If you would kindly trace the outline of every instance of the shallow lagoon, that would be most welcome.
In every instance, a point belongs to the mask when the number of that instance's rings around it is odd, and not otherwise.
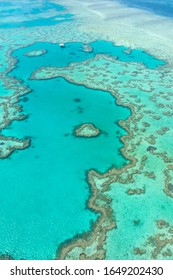
[[[15,122],[2,133],[7,136],[31,137],[32,143],[30,148],[20,152],[13,153],[10,158],[0,161],[0,166],[2,173],[1,180],[3,188],[1,192],[1,202],[2,206],[0,216],[2,226],[0,234],[0,240],[4,240],[0,247],[0,252],[7,252],[17,259],[21,258],[32,259],[53,259],[59,245],[67,239],[72,238],[76,235],[89,230],[98,215],[87,209],[86,202],[89,196],[89,187],[86,181],[86,172],[93,168],[103,173],[113,165],[119,168],[128,162],[120,154],[121,143],[119,138],[126,133],[117,124],[118,120],[127,118],[130,114],[129,110],[115,104],[115,100],[109,92],[94,90],[72,84],[61,78],[39,81],[27,80],[33,71],[42,66],[55,66],[62,67],[66,66],[71,62],[80,62],[91,58],[100,53],[117,57],[122,61],[139,61],[151,68],[155,68],[164,62],[158,60],[139,50],[135,50],[128,54],[124,53],[125,47],[115,47],[109,42],[100,41],[92,43],[93,52],[89,53],[82,51],[82,43],[69,43],[63,50],[57,45],[46,43],[38,43],[14,52],[19,61],[16,68],[10,74],[22,79],[32,90],[31,94],[21,98],[20,102],[23,106],[24,112],[29,116],[27,120],[20,122]],[[73,137],[73,128],[82,123],[92,123],[102,131],[101,136],[91,139],[77,138]],[[42,57],[25,57],[25,53],[39,48],[49,50]]]
[[[0,161],[0,166],[2,174],[1,178],[2,186],[6,186],[1,192],[1,199],[2,205],[0,219],[1,226],[0,239],[4,241],[0,246],[0,251],[7,252],[16,258],[39,259],[53,259],[59,245],[65,240],[71,238],[75,235],[89,230],[91,223],[96,220],[97,215],[86,209],[86,202],[89,196],[89,187],[85,180],[86,176],[85,172],[94,168],[104,173],[112,164],[120,167],[127,162],[118,151],[122,145],[118,137],[125,133],[116,123],[119,119],[126,119],[130,114],[129,110],[115,104],[115,99],[107,92],[94,90],[69,83],[61,78],[48,81],[26,81],[33,90],[31,94],[21,98],[21,102],[25,113],[30,115],[27,120],[20,122],[15,122],[2,132],[6,135],[11,135],[22,138],[28,135],[33,142],[30,148],[21,152],[16,152],[8,159]],[[90,121],[104,132],[100,136],[92,139],[75,138],[72,133],[75,126]],[[21,56],[19,66],[12,74],[18,76],[26,73],[21,77],[26,80],[30,71],[23,72],[23,62],[26,58],[31,61],[39,61],[40,58],[29,58]],[[27,69],[35,69],[39,64],[27,64]]]

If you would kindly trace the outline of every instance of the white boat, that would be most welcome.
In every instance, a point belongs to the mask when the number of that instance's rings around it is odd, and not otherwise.
[[[62,43],[61,43],[58,45],[62,48],[66,46]]]

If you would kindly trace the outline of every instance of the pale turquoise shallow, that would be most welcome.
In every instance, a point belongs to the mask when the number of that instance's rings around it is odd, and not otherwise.
[[[61,67],[67,66],[69,62],[83,61],[89,58],[93,58],[97,52],[116,56],[123,61],[135,61],[144,63],[147,67],[154,68],[164,63],[137,49],[130,55],[124,54],[125,47],[115,47],[109,42],[100,41],[91,44],[93,48],[93,53],[82,52],[82,43],[70,43],[62,50],[57,45],[46,43],[39,43],[16,51],[12,54],[18,58],[19,62],[15,70],[10,74],[22,79],[33,91],[25,98],[21,98],[20,102],[23,106],[24,112],[29,115],[27,120],[20,122],[15,122],[2,133],[7,136],[31,137],[32,144],[29,149],[13,153],[8,159],[0,161],[1,178],[0,215],[0,252],[7,252],[17,259],[23,258],[28,259],[53,259],[60,244],[66,240],[73,237],[77,234],[88,231],[98,215],[87,208],[86,203],[89,197],[89,186],[86,181],[86,172],[93,168],[103,173],[113,165],[119,168],[128,162],[120,153],[121,144],[120,137],[126,133],[118,126],[117,121],[126,118],[131,115],[129,110],[117,105],[114,98],[108,92],[89,89],[68,82],[61,78],[39,81],[32,81],[28,79],[32,72],[39,67],[48,65]],[[82,123],[92,123],[104,132],[99,137],[91,139],[75,138],[72,133],[75,126]],[[29,58],[24,56],[25,52],[45,47],[48,53],[40,57]],[[63,51],[63,56],[59,52]]]

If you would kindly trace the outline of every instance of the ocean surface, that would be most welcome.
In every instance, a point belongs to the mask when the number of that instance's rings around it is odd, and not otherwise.
[[[27,120],[20,122],[16,121],[5,130],[3,130],[3,135],[8,136],[12,135],[21,138],[31,136],[32,143],[31,147],[21,152],[15,152],[8,159],[0,161],[0,168],[2,173],[1,184],[1,202],[3,206],[0,211],[0,222],[1,226],[0,237],[1,242],[0,247],[1,252],[8,251],[14,258],[41,259],[53,259],[59,245],[67,239],[90,229],[91,223],[95,221],[98,215],[92,212],[86,208],[86,202],[89,197],[89,187],[86,182],[86,172],[94,168],[104,173],[111,165],[121,166],[127,162],[121,155],[119,150],[122,146],[119,137],[125,133],[117,124],[118,119],[126,119],[130,114],[129,110],[117,105],[113,97],[107,92],[94,90],[72,84],[61,78],[45,81],[32,81],[27,79],[34,70],[43,65],[53,65],[66,66],[70,61],[82,61],[86,58],[87,53],[81,51],[81,44],[77,43],[68,44],[66,49],[61,50],[58,45],[47,43],[39,43],[26,48],[20,49],[13,54],[20,60],[16,68],[11,74],[18,78],[22,78],[33,91],[26,97],[20,98],[25,113],[29,115]],[[74,138],[73,131],[75,126],[86,122],[92,123],[102,130],[103,134],[96,138],[90,139]],[[28,51],[44,47],[49,52],[41,57],[27,57],[23,55]],[[64,54],[62,60],[62,50]]]
[[[16,50],[12,54],[18,61],[15,69],[8,74],[23,80],[24,84],[28,85],[33,93],[21,98],[20,103],[23,107],[24,112],[29,117],[23,122],[15,121],[3,131],[3,135],[8,136],[12,135],[19,138],[30,137],[32,142],[31,147],[23,151],[15,152],[7,159],[0,161],[1,177],[1,197],[0,222],[1,226],[0,237],[3,241],[0,245],[0,252],[8,251],[14,258],[39,259],[51,259],[55,257],[56,250],[61,243],[77,234],[87,231],[99,215],[85,208],[90,194],[89,187],[86,181],[86,172],[93,168],[100,172],[104,172],[113,165],[119,167],[127,163],[120,153],[122,145],[120,138],[126,132],[116,124],[121,119],[127,119],[130,115],[130,110],[116,105],[115,100],[108,92],[89,89],[79,85],[71,84],[62,78],[42,81],[28,80],[32,72],[42,66],[55,66],[62,67],[67,66],[71,62],[80,62],[93,57],[99,53],[108,54],[123,61],[140,61],[149,67],[154,68],[162,62],[140,50],[135,50],[129,55],[124,53],[125,47],[116,47],[111,42],[99,41],[90,44],[93,49],[92,53],[84,52],[82,48],[82,43],[68,43],[63,50],[57,44],[45,43],[37,43],[27,47]],[[73,128],[82,123],[92,123],[104,132],[99,137],[91,139],[84,139],[73,137]],[[48,53],[38,57],[26,57],[25,53],[38,49],[46,49]]]
[[[130,7],[133,7],[146,10],[158,15],[169,17],[173,18],[173,1],[171,0],[120,0],[120,3],[122,3]]]
[[[65,8],[61,5],[53,3],[49,1],[34,1],[30,0],[24,1],[17,1],[12,1],[7,2],[1,1],[0,4],[0,9],[1,13],[0,28],[9,28],[24,27],[45,26],[49,26],[54,25],[58,23],[67,22],[68,20],[72,20],[72,14],[67,13]]]
[[[15,68],[7,74],[9,78],[13,76],[18,79],[32,90],[30,94],[21,97],[19,102],[27,119],[20,121],[15,121],[0,132],[5,136],[12,136],[21,139],[31,139],[31,146],[25,150],[13,152],[9,157],[0,161],[1,182],[0,187],[0,253],[7,253],[16,259],[54,259],[58,248],[64,242],[79,234],[89,231],[99,215],[87,208],[87,202],[91,194],[89,185],[87,181],[87,173],[91,168],[103,173],[113,166],[120,168],[127,164],[128,160],[123,157],[120,150],[123,145],[120,138],[128,133],[118,125],[118,121],[127,119],[131,114],[130,109],[117,105],[115,98],[108,91],[90,89],[80,85],[71,83],[62,78],[38,81],[29,79],[32,73],[39,68],[46,66],[67,67],[71,63],[81,63],[98,55],[108,55],[115,59],[127,63],[142,63],[146,68],[155,69],[166,63],[137,48],[128,53],[126,46],[116,46],[110,42],[102,40],[90,42],[91,52],[84,52],[82,42],[68,42],[63,49],[57,44],[50,43],[48,38],[46,42],[38,42],[25,47],[18,48],[13,50],[11,54],[17,61]],[[0,2],[0,11],[2,8],[2,19],[0,23],[0,28],[31,28],[35,26],[46,26],[73,20],[73,15],[69,14],[62,6],[53,4],[47,1],[31,7],[29,1],[20,4],[16,1]],[[83,138],[75,137],[73,133],[75,127],[84,123],[91,123],[101,130],[102,134],[94,138]],[[120,215],[126,216],[127,212],[133,215],[133,203],[129,204],[119,189],[118,197],[123,199],[123,203],[116,205],[117,201],[113,201],[113,207],[118,209]],[[41,49],[48,51],[44,55],[36,57],[27,57],[25,53]],[[109,235],[110,243],[115,243],[115,237],[121,238],[122,232],[118,230],[114,236]],[[116,258],[126,258],[124,247]],[[111,247],[108,251],[108,257],[112,258]],[[49,11],[50,15],[45,18],[42,14]],[[134,229],[129,227],[129,238]],[[60,12],[60,16],[54,15],[54,10]],[[23,20],[24,14],[32,16]],[[116,241],[118,246],[124,246]],[[8,90],[4,94],[8,97]],[[121,220],[119,215],[117,219]]]

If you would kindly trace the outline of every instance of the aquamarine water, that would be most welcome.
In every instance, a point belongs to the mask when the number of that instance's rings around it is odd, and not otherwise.
[[[11,28],[24,27],[45,26],[49,26],[54,25],[58,23],[67,22],[68,20],[72,20],[72,14],[68,13],[64,7],[62,5],[53,3],[52,2],[43,0],[40,4],[31,0],[27,0],[29,1],[22,1],[4,2],[0,2],[1,15],[0,28]],[[44,17],[42,13],[48,13],[48,16]],[[27,16],[31,15],[35,17],[36,18],[30,18]],[[15,20],[11,20],[11,18],[17,19]],[[24,20],[19,20],[21,18]],[[7,9],[2,9],[2,8],[6,8]]]
[[[81,43],[70,43],[62,50],[58,45],[47,43],[38,43],[28,47],[17,50],[13,54],[18,60],[17,67],[9,74],[22,79],[34,91],[21,99],[24,111],[29,116],[27,120],[20,122],[15,122],[2,132],[7,136],[12,135],[21,138],[30,136],[32,143],[31,147],[21,152],[15,152],[9,159],[0,161],[1,177],[2,188],[1,195],[1,202],[3,206],[0,211],[0,221],[1,226],[0,239],[4,241],[0,246],[0,251],[6,251],[16,258],[37,259],[53,259],[59,245],[66,240],[84,231],[88,231],[91,225],[96,219],[98,215],[87,209],[86,202],[89,196],[89,187],[85,180],[87,171],[93,168],[103,173],[113,165],[119,167],[127,163],[120,153],[121,144],[120,137],[126,133],[118,126],[117,121],[121,119],[126,119],[130,114],[129,110],[115,104],[115,99],[107,92],[88,89],[82,86],[72,84],[61,78],[45,81],[38,81],[28,80],[32,72],[41,66],[57,66],[62,67],[66,66],[71,62],[80,62],[93,57],[99,53],[115,56],[122,60],[137,61],[141,58],[141,62],[154,68],[161,62],[141,51],[133,51],[133,56],[123,53],[124,47],[116,47],[108,42],[101,41],[92,43],[93,53],[83,52]],[[92,123],[104,132],[97,138],[89,139],[75,138],[72,134],[74,127],[82,123]],[[43,47],[48,51],[45,55],[38,57],[27,57],[23,54],[29,51]]]
[[[19,60],[15,69],[10,72],[8,76],[14,76],[20,79],[33,91],[29,94],[20,98],[20,103],[23,107],[24,113],[29,117],[22,121],[15,121],[2,131],[3,135],[31,139],[31,147],[22,151],[15,151],[11,156],[4,160],[0,160],[1,181],[0,188],[1,192],[0,199],[1,206],[0,211],[0,253],[8,253],[17,259],[55,259],[56,251],[61,243],[81,233],[88,231],[99,215],[87,208],[87,202],[90,195],[90,187],[86,180],[87,173],[91,168],[103,173],[112,166],[121,167],[129,162],[120,153],[121,144],[120,137],[126,133],[118,124],[119,120],[127,119],[130,115],[130,110],[116,104],[116,100],[109,92],[91,89],[68,82],[62,78],[41,81],[29,80],[30,75],[38,68],[44,66],[50,66],[65,67],[74,62],[80,63],[88,59],[94,58],[96,54],[109,55],[119,60],[127,63],[134,62],[139,62],[152,69],[164,64],[164,62],[157,59],[141,50],[133,50],[128,54],[124,52],[128,49],[123,46],[115,46],[111,42],[97,41],[90,43],[93,52],[83,52],[83,42],[68,42],[64,48],[60,48],[58,44],[52,44],[48,42],[41,42],[16,50],[11,54]],[[21,11],[17,6],[17,1],[3,4],[11,6],[10,10],[2,12],[2,17],[17,16],[29,13],[37,15],[53,8],[63,12],[64,8],[45,1],[40,8],[31,8],[23,3]],[[74,128],[83,123],[92,123],[103,132],[99,137],[88,139],[74,137],[73,132]],[[29,20],[22,22],[23,27],[51,25],[56,23],[54,16],[47,19],[43,18]],[[39,49],[45,49],[48,53],[38,57],[26,57],[24,53]],[[19,27],[22,23],[10,22],[0,24],[0,28]],[[71,19],[71,14],[65,14],[65,20]],[[134,205],[130,205],[128,213]]]
[[[1,183],[3,187],[1,193],[1,201],[3,206],[0,211],[0,221],[1,226],[0,237],[3,241],[0,245],[0,251],[6,251],[16,258],[39,259],[53,259],[59,245],[65,240],[90,229],[91,222],[95,221],[97,215],[86,208],[86,202],[89,196],[89,187],[86,182],[86,172],[93,167],[103,173],[112,165],[121,166],[127,162],[118,151],[122,146],[119,136],[125,133],[116,123],[119,119],[126,119],[129,115],[129,110],[115,104],[115,99],[107,92],[94,90],[68,83],[63,78],[47,81],[26,81],[33,91],[30,95],[21,99],[25,114],[30,114],[27,120],[20,122],[15,122],[4,131],[4,135],[12,135],[20,138],[28,136],[32,139],[31,147],[21,152],[15,152],[9,159],[0,161],[1,177]],[[75,126],[87,122],[92,122],[103,131],[102,135],[93,139],[87,139],[75,138],[72,133]],[[12,74],[26,79],[29,73],[22,68],[35,69],[40,58],[27,58],[21,54],[18,66]],[[33,61],[30,65],[26,63],[26,59]],[[44,59],[39,62],[45,63]],[[75,99],[81,101],[76,103]]]
[[[86,176],[85,172],[91,168],[95,168],[103,172],[113,164],[122,166],[125,162],[117,150],[122,146],[119,139],[118,129],[122,135],[123,131],[114,123],[120,118],[126,118],[129,114],[128,110],[115,105],[114,100],[109,93],[91,90],[78,86],[72,85],[61,79],[51,81],[45,82],[33,82],[34,90],[29,97],[29,101],[24,104],[24,111],[29,114],[28,120],[21,122],[15,122],[5,134],[20,137],[28,135],[33,138],[31,148],[21,152],[15,153],[8,160],[0,161],[1,177],[1,199],[0,222],[1,226],[0,237],[3,241],[0,245],[1,251],[9,251],[15,258],[44,259],[52,259],[60,243],[78,233],[89,230],[91,221],[95,221],[97,215],[86,209],[86,201],[89,196],[89,188],[85,180]],[[91,139],[78,139],[71,135],[74,126],[81,122],[92,122],[106,133],[97,138]],[[80,105],[74,101],[75,97],[81,99]],[[110,113],[105,116],[105,109]]]
[[[146,186],[146,191],[145,195],[135,196],[129,196],[125,191],[126,186],[119,184],[118,188],[113,185],[110,192],[111,192],[113,197],[117,197],[113,201],[112,208],[114,209],[114,213],[118,226],[114,231],[108,233],[107,242],[107,259],[118,259],[122,260],[137,259],[150,259],[150,252],[146,255],[142,256],[138,255],[135,256],[133,252],[134,248],[141,247],[145,249],[145,245],[144,242],[148,237],[158,233],[158,229],[156,225],[156,221],[160,219],[164,219],[171,224],[173,219],[173,207],[171,198],[163,194],[163,190],[158,186],[156,187],[152,182]],[[134,221],[138,221],[138,224],[135,224]],[[114,243],[114,247],[110,245]]]
[[[54,44],[47,42],[41,42],[33,44],[24,48],[21,48],[13,52],[13,56],[20,59],[20,68],[15,69],[15,73],[10,73],[10,75],[17,75],[17,77],[27,80],[33,71],[43,66],[50,66],[65,67],[74,62],[82,62],[88,59],[94,58],[97,54],[101,54],[108,55],[121,61],[126,62],[138,62],[143,63],[146,67],[151,68],[156,68],[160,66],[165,64],[165,62],[161,60],[157,59],[153,56],[139,49],[135,49],[130,52],[130,54],[123,52],[128,50],[123,46],[116,46],[111,42],[105,41],[99,40],[101,41],[96,41],[89,44],[92,48],[92,52],[87,52],[83,51],[84,44],[80,42],[75,42],[67,43],[65,48],[60,48],[58,44]],[[44,49],[48,52],[42,56],[30,57],[25,56],[25,53],[35,50],[39,50],[40,49]]]

